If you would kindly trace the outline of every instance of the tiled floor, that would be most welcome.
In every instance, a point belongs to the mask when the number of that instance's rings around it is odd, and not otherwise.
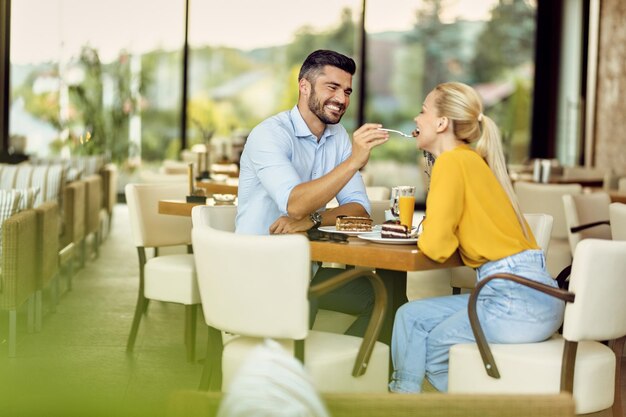
[[[118,205],[115,211],[112,233],[102,245],[99,258],[91,261],[74,277],[72,291],[63,293],[56,312],[45,311],[42,332],[30,334],[26,332],[25,308],[20,312],[19,319],[17,358],[7,358],[7,313],[0,313],[0,416],[165,416],[168,397],[173,390],[197,388],[202,368],[201,363],[186,363],[183,339],[184,307],[167,303],[151,303],[148,313],[142,321],[134,354],[126,355],[125,348],[137,294],[138,268],[136,251],[130,242],[127,211],[125,205]],[[197,356],[203,358],[206,336],[200,322],[198,326]]]
[[[7,314],[0,311],[0,417],[147,416],[155,417],[166,416],[169,395],[175,390],[196,388],[200,378],[202,367],[201,363],[186,363],[183,339],[183,307],[166,303],[151,303],[148,314],[142,321],[134,353],[129,355],[125,351],[126,340],[130,328],[137,292],[137,254],[129,239],[129,227],[126,206],[118,205],[115,210],[112,233],[101,246],[99,259],[90,261],[74,278],[72,291],[63,293],[56,312],[45,311],[42,332],[30,334],[26,332],[24,307],[19,316],[18,350],[16,358],[7,358]],[[203,356],[206,336],[199,320],[198,327],[197,354],[200,360]],[[626,382],[622,382],[622,402],[626,405]],[[626,373],[626,364],[621,373]]]

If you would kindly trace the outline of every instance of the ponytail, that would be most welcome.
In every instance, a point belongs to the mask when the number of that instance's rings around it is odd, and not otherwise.
[[[501,142],[501,139],[498,127],[492,119],[480,113],[479,116],[482,127],[482,133],[480,138],[476,143],[476,150],[485,160],[506,193],[512,205],[525,236],[528,238],[528,233],[525,220],[522,214],[520,206],[508,173]]]

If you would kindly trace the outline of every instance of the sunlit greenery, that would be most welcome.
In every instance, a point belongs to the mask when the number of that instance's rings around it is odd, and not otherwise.
[[[491,19],[485,22],[442,21],[441,16],[449,2],[441,0],[423,0],[416,5],[414,27],[409,32],[393,32],[368,35],[368,42],[387,42],[387,58],[369,55],[367,64],[369,76],[365,119],[409,132],[424,97],[438,82],[456,80],[479,86],[484,83],[513,86],[486,109],[502,129],[507,154],[513,161],[526,158],[529,139],[535,9],[527,0],[500,1],[494,6]],[[182,69],[182,51],[153,50],[140,56],[139,88],[136,93],[131,92],[130,56],[122,52],[116,62],[101,63],[97,51],[85,46],[80,55],[69,65],[82,71],[82,79],[69,85],[70,105],[69,120],[60,120],[59,91],[34,93],[31,87],[38,74],[34,72],[13,94],[24,98],[26,111],[56,128],[61,139],[63,130],[68,133],[72,153],[107,153],[115,161],[121,162],[130,155],[129,122],[133,114],[141,117],[141,159],[148,161],[177,158],[180,150],[180,112]],[[202,46],[190,50],[188,98],[187,144],[205,143],[214,136],[229,137],[235,132],[248,131],[266,117],[292,107],[298,101],[297,74],[303,58],[313,50],[321,48],[333,49],[351,56],[357,56],[357,27],[352,9],[343,9],[334,27],[322,29],[305,26],[296,31],[292,43],[247,51],[225,47]],[[386,146],[377,148],[370,159],[414,163],[418,155],[414,142],[394,137]],[[355,118],[356,101],[360,94],[356,91],[353,102],[342,122],[349,131],[357,128]],[[57,152],[65,142],[59,140],[52,145]],[[58,68],[53,68],[51,76],[62,77]]]

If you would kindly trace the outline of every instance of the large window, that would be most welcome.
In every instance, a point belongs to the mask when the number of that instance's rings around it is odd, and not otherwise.
[[[27,136],[27,153],[42,156],[60,154],[105,153],[124,168],[160,164],[161,160],[180,158],[185,0],[49,0],[21,0],[12,2],[11,87],[10,134]],[[509,162],[521,162],[528,156],[531,98],[534,74],[535,3],[529,0],[421,0],[394,0],[392,8],[387,0],[366,0],[366,73],[365,120],[409,133],[414,127],[413,120],[425,95],[440,81],[457,80],[471,84],[481,93],[489,115],[495,118],[502,131]],[[189,38],[187,145],[211,142],[213,159],[236,159],[247,133],[262,119],[293,106],[297,99],[297,72],[304,57],[315,48],[330,48],[359,58],[362,0],[320,0],[314,4],[293,0],[207,2],[203,0],[189,0]],[[423,176],[417,162],[421,160],[413,141],[394,136],[390,142],[376,149],[366,170],[375,185],[422,184]],[[357,101],[361,95],[357,76],[352,104],[342,122],[350,132],[357,127]]]
[[[219,8],[204,0],[193,0],[190,5],[190,26],[189,41],[191,45],[189,81],[189,144],[198,143],[211,137],[212,158],[237,159],[242,137],[260,121],[280,111],[287,110],[296,104],[298,96],[297,75],[304,58],[315,49],[333,49],[354,57],[357,45],[355,16],[360,14],[361,0],[320,0],[312,4],[301,1],[270,0],[261,2],[234,0],[221,4]],[[341,121],[349,131],[355,128],[354,101]]]
[[[26,152],[31,155],[46,156],[103,153],[122,165],[131,167],[137,164],[141,155],[162,155],[154,149],[166,149],[178,133],[180,100],[180,49],[184,34],[184,10],[182,1],[161,0],[139,1],[113,0],[104,2],[93,0],[20,0],[12,2],[10,135],[26,137]],[[172,51],[167,59],[176,65],[157,67],[160,61],[154,57],[160,51]],[[141,120],[143,110],[151,115],[167,109],[171,110],[173,116]],[[157,93],[158,101],[146,102],[144,92],[149,88]],[[151,134],[155,129],[164,133],[157,137]]]
[[[530,140],[531,114],[531,102],[534,72],[535,4],[522,0],[495,0],[487,1],[459,0],[455,1],[425,0],[418,2],[407,0],[397,0],[391,8],[386,0],[368,0],[366,27],[368,34],[368,87],[367,118],[408,133],[415,128],[413,119],[420,110],[423,99],[439,82],[460,81],[474,86],[483,98],[487,114],[494,118],[501,129],[505,149],[509,162],[520,163],[527,158]],[[403,180],[397,175],[403,175],[419,185],[423,183],[422,171],[416,168],[416,160],[421,160],[413,142],[393,135],[391,142],[374,150],[371,165],[375,178],[386,178],[391,185]],[[379,171],[391,173],[385,176]]]

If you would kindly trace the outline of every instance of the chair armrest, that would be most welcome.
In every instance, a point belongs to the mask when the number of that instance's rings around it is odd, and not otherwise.
[[[590,223],[580,225],[576,226],[570,228],[570,232],[573,233],[577,233],[590,228],[596,227],[602,225],[610,225],[610,221],[608,220],[604,220],[602,221],[598,221]]]
[[[364,277],[368,278],[373,287],[374,293],[374,305],[371,317],[364,335],[355,363],[353,370],[352,375],[356,377],[364,374],[366,369],[383,324],[387,303],[387,294],[386,289],[382,280],[377,274],[372,271],[353,269],[344,272],[322,283],[310,287],[309,292],[309,297],[314,296],[319,296],[328,293],[357,278]]]
[[[497,279],[501,279],[510,280],[541,292],[568,302],[573,302],[575,298],[575,294],[559,288],[554,288],[550,286],[533,281],[523,277],[512,274],[501,273],[492,275],[479,281],[470,296],[468,306],[468,310],[469,318],[473,333],[485,368],[488,375],[494,378],[501,378],[491,351],[479,321],[476,309],[476,305],[479,293],[486,284],[492,280]]]
[[[569,282],[568,284],[568,279],[571,274],[572,265],[570,264],[561,270],[555,279],[558,283],[558,287],[562,289],[567,290],[568,288]]]

